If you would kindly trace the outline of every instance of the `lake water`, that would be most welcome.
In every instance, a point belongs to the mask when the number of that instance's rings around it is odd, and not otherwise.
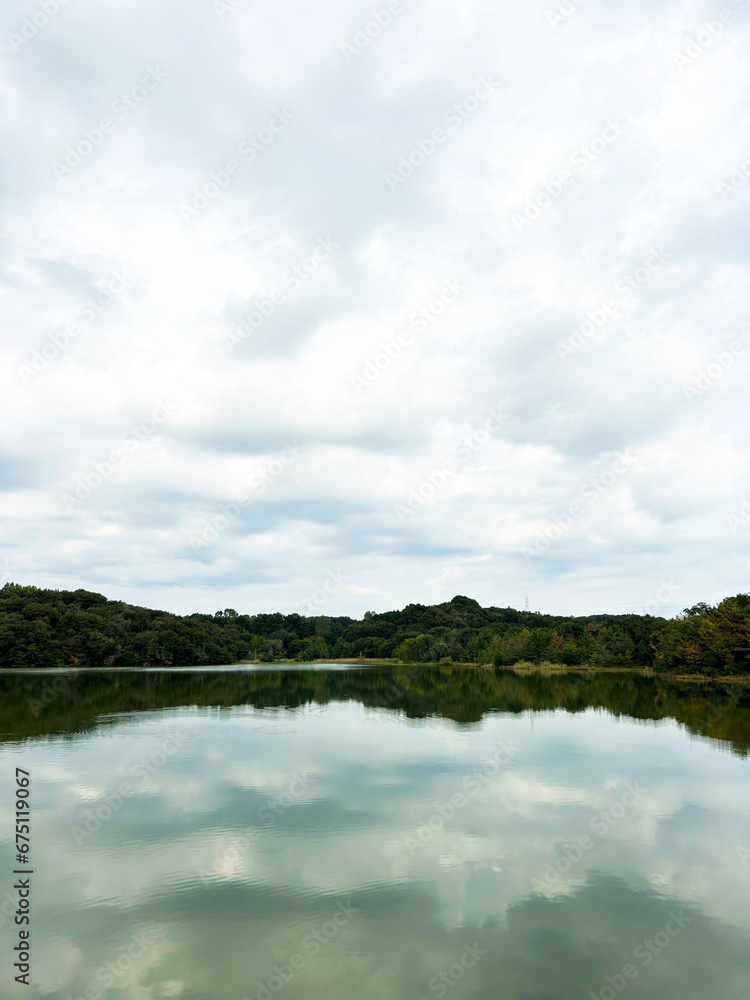
[[[498,670],[326,669],[1,675],[0,679],[2,932],[0,976],[1,997],[104,1000],[304,1000],[464,1000],[614,1000],[746,1000],[750,983],[750,691],[743,687],[668,682],[624,674],[525,676]],[[18,940],[9,905],[16,863],[12,833],[15,767],[31,771],[31,988],[14,983],[12,947]]]

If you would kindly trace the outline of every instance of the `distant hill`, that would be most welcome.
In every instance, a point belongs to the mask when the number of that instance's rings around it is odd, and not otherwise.
[[[505,667],[521,661],[600,666],[639,666],[684,673],[729,674],[750,673],[750,594],[727,598],[715,607],[700,603],[671,621],[647,615],[554,616],[499,607],[482,608],[477,601],[463,595],[433,607],[410,603],[405,609],[377,614],[369,612],[362,618],[268,614],[247,615],[228,609],[216,613],[181,616],[126,604],[86,590],[58,591],[8,583],[0,591],[0,667],[118,666],[226,664],[248,659],[301,661],[361,657],[420,662],[473,662]]]

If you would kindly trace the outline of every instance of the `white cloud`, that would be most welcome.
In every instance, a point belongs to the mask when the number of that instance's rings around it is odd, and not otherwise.
[[[749,184],[723,196],[719,187],[748,155],[748,19],[738,3],[727,27],[682,68],[675,58],[717,13],[711,4],[585,5],[553,27],[546,3],[411,4],[348,61],[340,49],[371,16],[357,5],[241,4],[222,18],[210,3],[188,0],[177,18],[168,10],[76,0],[20,46],[11,42],[29,11],[14,3],[0,15],[4,186],[0,202],[0,302],[7,331],[2,343],[0,485],[10,541],[2,553],[8,577],[23,583],[101,590],[109,596],[185,612],[229,604],[243,610],[295,607],[328,571],[343,571],[348,581],[325,607],[328,613],[354,613],[451,598],[456,585],[485,604],[519,606],[528,593],[536,610],[615,611],[642,605],[665,578],[680,584],[680,606],[737,592],[747,581],[726,516],[750,493],[747,438],[741,414],[750,344],[692,405],[683,391],[744,330]],[[205,553],[189,545],[191,527],[234,498],[246,475],[271,461],[292,440],[304,453]],[[88,517],[69,516],[59,499],[167,396],[179,402],[176,412],[87,500]],[[510,419],[415,516],[400,524],[392,506],[451,456],[457,442],[501,403]],[[639,463],[537,560],[525,561],[522,549],[555,521],[586,484],[629,447]],[[498,81],[495,95],[476,104],[433,152],[425,141],[482,78]],[[619,307],[570,357],[560,359],[556,348],[610,299]],[[275,292],[283,294],[272,313],[233,351],[225,342],[242,318]],[[402,331],[412,337],[359,396],[351,383]],[[466,290],[419,329],[409,324],[450,279]],[[123,268],[131,276],[115,298],[86,318],[86,304]],[[618,284],[639,272],[654,247],[667,249],[669,259],[625,293]],[[178,209],[199,188],[209,192],[206,207],[187,223]],[[52,165],[80,143],[80,164],[58,179]],[[385,173],[410,154],[414,173],[389,188]],[[315,269],[304,265],[319,240],[339,244]],[[110,114],[114,128],[87,152],[86,137]],[[138,89],[150,66],[166,76],[142,98]],[[240,165],[230,182],[205,187],[235,157]],[[126,115],[111,110],[129,93],[134,103]],[[274,130],[277,108],[295,119]]]

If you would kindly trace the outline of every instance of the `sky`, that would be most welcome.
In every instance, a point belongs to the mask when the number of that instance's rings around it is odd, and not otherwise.
[[[65,589],[83,588],[181,614],[225,608],[353,616],[467,595],[483,604],[565,614],[638,611],[666,615],[747,590],[750,499],[748,436],[750,180],[750,0],[711,3],[536,0],[331,1],[185,0],[178,6],[134,0],[12,0],[0,10],[0,339],[2,574],[6,581]]]

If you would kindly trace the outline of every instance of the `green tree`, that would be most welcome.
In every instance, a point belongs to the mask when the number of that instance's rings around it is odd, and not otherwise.
[[[420,634],[418,636],[404,640],[396,649],[396,656],[401,660],[405,662],[417,662],[425,660],[431,645],[431,641],[429,636],[425,634]]]

